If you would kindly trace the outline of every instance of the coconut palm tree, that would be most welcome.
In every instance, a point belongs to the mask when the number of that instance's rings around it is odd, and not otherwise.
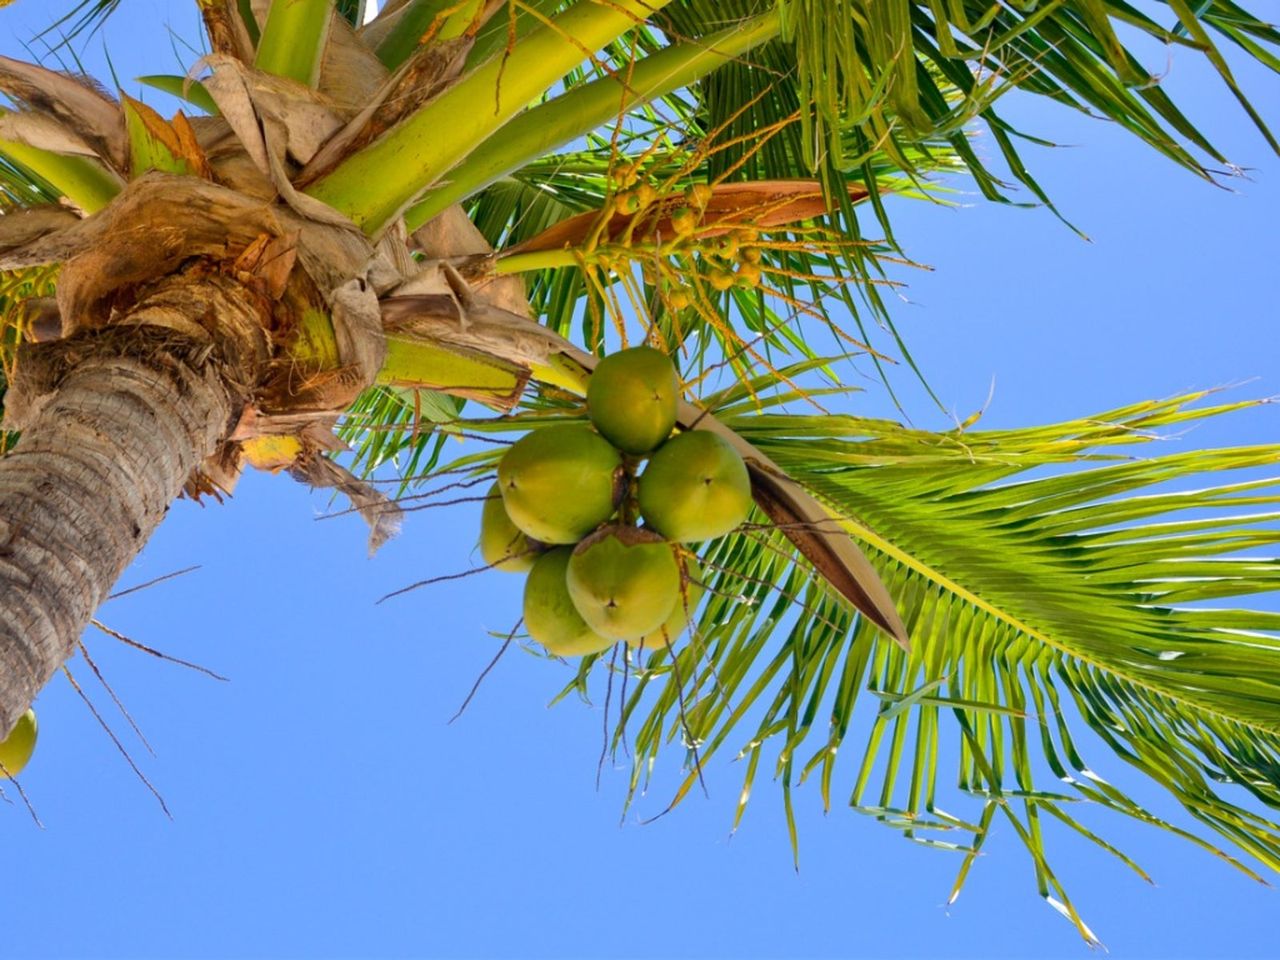
[[[878,295],[899,253],[884,199],[890,193],[941,199],[936,174],[965,173],[988,199],[1007,203],[1006,179],[1051,204],[1018,156],[1020,134],[999,116],[999,97],[1015,89],[1105,117],[1205,180],[1224,159],[1130,50],[1152,40],[1206,56],[1273,149],[1280,147],[1234,78],[1218,43],[1280,70],[1280,32],[1229,1],[1151,3],[1152,11],[1104,0],[997,5],[936,0],[392,0],[379,11],[331,0],[198,0],[210,51],[190,76],[142,78],[187,102],[172,118],[78,76],[0,58],[0,88],[13,103],[0,119],[0,312],[7,456],[0,460],[0,732],[12,729],[177,496],[218,497],[246,467],[283,471],[346,495],[370,523],[372,548],[394,532],[400,508],[366,480],[374,470],[399,470],[407,494],[488,483],[501,447],[486,446],[446,463],[442,440],[578,421],[597,358],[622,344],[649,342],[677,360],[684,388],[678,427],[718,433],[746,460],[756,509],[746,524],[700,550],[702,600],[687,638],[670,649],[585,655],[570,690],[602,675],[621,678],[615,749],[630,740],[636,791],[659,748],[677,739],[691,757],[676,803],[720,750],[742,750],[748,794],[763,760],[773,766],[790,815],[792,786],[808,777],[910,839],[963,852],[957,891],[997,817],[1010,823],[1031,856],[1042,895],[1091,937],[1045,859],[1040,823],[1049,816],[1128,861],[1068,811],[1080,799],[1182,835],[1254,873],[1225,846],[1280,869],[1280,826],[1216,786],[1243,786],[1263,808],[1280,807],[1280,664],[1275,614],[1194,605],[1274,589],[1280,564],[1241,554],[1276,542],[1274,482],[1217,475],[1276,462],[1274,445],[1132,459],[1119,455],[1163,429],[1241,408],[1185,395],[1028,430],[931,432],[825,410],[850,357],[911,359]],[[1075,741],[1087,729],[1178,799],[1209,839],[1164,822],[1091,771]],[[955,742],[961,789],[982,804],[973,823],[942,811],[939,746]],[[64,25],[90,27],[116,0],[83,3]],[[835,780],[837,753],[856,754],[851,784]],[[998,164],[972,143],[978,129],[999,155]],[[1167,493],[1167,484],[1195,477],[1198,489]]]

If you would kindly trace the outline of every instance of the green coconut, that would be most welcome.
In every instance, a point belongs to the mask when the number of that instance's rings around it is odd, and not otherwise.
[[[639,480],[638,501],[640,511],[647,524],[670,540],[678,542],[696,542],[721,536],[733,530],[747,518],[752,504],[750,479],[744,461],[728,442],[712,432],[696,430],[682,433],[665,444],[653,455]]]
[[[0,742],[0,776],[15,777],[25,768],[34,751],[38,733],[38,728],[34,710],[28,709],[18,720],[13,729],[4,740]]]
[[[685,631],[691,614],[695,611],[705,592],[702,582],[702,570],[695,560],[686,560],[681,565],[683,569],[681,592],[671,613],[663,624],[656,630],[638,637],[626,640],[627,645],[636,648],[642,647],[647,651],[653,651],[670,645]]]
[[[562,656],[578,656],[602,651],[613,645],[614,641],[599,635],[585,622],[569,595],[566,580],[566,570],[573,552],[571,547],[558,547],[539,556],[533,565],[526,582],[523,603],[524,624],[530,635],[551,653]]]
[[[675,425],[680,388],[675,367],[665,353],[647,346],[641,346],[611,354],[600,361],[592,375],[587,390],[588,415],[599,432],[621,450],[632,455],[646,455],[667,439]]]
[[[499,570],[516,573],[528,571],[535,563],[537,547],[534,542],[512,522],[506,511],[499,485],[495,482],[487,493],[481,516],[481,526],[478,545],[485,564]]]
[[[656,630],[667,620],[680,597],[680,574],[673,548],[656,534],[631,527],[615,526],[605,528],[582,542],[574,551],[567,568],[567,583],[569,595],[585,622],[599,635],[619,640],[635,638]]]
[[[512,522],[527,535],[543,543],[566,544],[578,542],[612,515],[620,497],[622,474],[621,454],[610,443],[586,425],[572,424],[536,429],[515,443],[504,456],[498,467],[498,480],[506,512]]]

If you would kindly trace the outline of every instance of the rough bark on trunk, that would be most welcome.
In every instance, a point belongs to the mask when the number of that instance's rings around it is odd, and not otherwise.
[[[155,284],[127,313],[110,324],[56,342],[26,346],[6,400],[7,427],[22,431],[16,449],[0,460],[0,737],[7,733],[46,681],[74,653],[81,631],[120,574],[140,550],[196,468],[228,433],[249,395],[265,352],[259,301],[250,291],[217,272],[193,270]]]

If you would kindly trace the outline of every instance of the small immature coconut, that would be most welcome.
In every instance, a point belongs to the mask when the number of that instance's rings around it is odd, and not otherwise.
[[[4,740],[0,742],[0,777],[16,777],[25,767],[33,754],[36,743],[38,732],[36,717],[33,710],[28,709],[18,720],[13,729]]]
[[[680,597],[680,574],[673,548],[658,535],[632,527],[616,526],[603,529],[575,547],[567,568],[567,583],[569,595],[585,622],[600,635],[620,640],[638,637],[658,629],[667,619]]]
[[[690,237],[696,232],[699,220],[698,214],[686,206],[681,206],[672,212],[670,220],[673,229],[678,237]]]
[[[613,645],[614,641],[598,635],[585,622],[569,595],[565,574],[573,551],[571,547],[558,547],[540,556],[533,565],[526,582],[523,601],[524,624],[531,636],[553,654],[564,656],[578,656],[602,651]]]
[[[489,490],[482,510],[479,546],[484,563],[498,570],[516,573],[528,571],[536,559],[536,545],[512,522],[505,509],[499,485],[495,482]]]
[[[677,598],[675,606],[668,618],[658,629],[638,637],[626,640],[627,645],[634,648],[642,647],[646,651],[654,651],[670,645],[683,633],[688,624],[691,615],[696,609],[703,596],[705,589],[702,582],[703,572],[696,560],[689,559],[679,565],[683,568],[681,591]]]
[[[744,262],[739,265],[736,275],[736,279],[739,286],[751,289],[758,287],[762,279],[762,272],[759,265],[751,262]]]
[[[621,492],[621,455],[609,442],[585,425],[569,424],[536,429],[517,441],[504,456],[498,467],[498,481],[507,515],[516,526],[529,536],[544,543],[557,544],[576,543],[612,516]]]
[[[732,288],[736,280],[735,275],[727,270],[716,268],[710,271],[707,275],[708,282],[715,291],[724,292]]]
[[[710,201],[714,195],[714,190],[710,185],[702,183],[692,185],[684,194],[688,202],[701,209],[705,207]]]
[[[668,539],[677,542],[696,542],[721,536],[733,530],[746,519],[752,504],[750,480],[744,461],[727,441],[709,431],[693,430],[681,434],[669,441],[653,455],[639,481],[638,501],[641,514],[647,523]]]
[[[675,368],[667,355],[651,347],[640,346],[612,354],[602,359],[591,376],[587,392],[588,413],[597,430],[618,448],[632,455],[646,455],[667,439],[675,425],[680,388]]]

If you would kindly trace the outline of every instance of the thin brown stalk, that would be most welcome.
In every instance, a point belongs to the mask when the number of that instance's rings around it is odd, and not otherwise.
[[[105,599],[114,600],[144,590],[161,583],[195,571],[200,569],[201,565],[195,565],[162,575],[132,587],[111,594]]]
[[[101,727],[105,731],[138,778],[147,788],[157,800],[166,816],[172,821],[173,817],[162,796],[141,771],[131,756],[72,675],[68,667],[64,664],[61,669],[75,691],[88,708]]]
[[[108,627],[100,621],[93,619],[90,624],[107,635],[133,648],[162,660],[197,671],[221,682],[229,682],[229,678],[200,665],[164,653],[139,642]]]
[[[85,644],[80,640],[78,647],[85,661],[109,695],[134,732],[148,752],[154,757],[155,751],[132,716],[109,683],[100,669],[89,653]]]

